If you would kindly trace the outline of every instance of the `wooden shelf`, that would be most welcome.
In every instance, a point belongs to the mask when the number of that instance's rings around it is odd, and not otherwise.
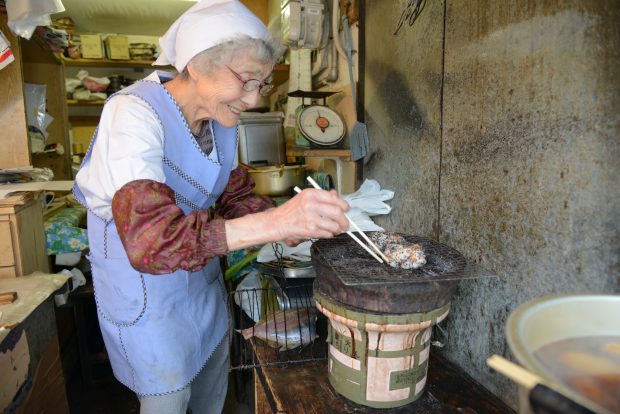
[[[120,60],[98,59],[75,59],[67,58],[61,55],[58,56],[61,63],[67,66],[100,67],[104,67],[116,68],[120,67],[133,68],[149,68],[156,69],[157,67],[152,66],[154,61],[138,60]],[[171,68],[168,66],[162,66],[159,68]]]
[[[74,126],[91,126],[95,125],[96,126],[99,122],[100,118],[99,116],[87,115],[79,115],[75,116],[70,114],[68,118],[70,123]]]
[[[77,67],[91,67],[114,68],[149,68],[154,70],[159,69],[167,70],[174,69],[172,66],[154,66],[152,65],[154,61],[136,60],[120,60],[98,59],[73,59],[65,57],[61,55],[56,55],[59,62],[66,66]],[[275,65],[273,71],[273,83],[276,87],[287,81],[289,77],[289,65],[281,64],[279,65]]]
[[[65,57],[61,55],[56,55],[59,61],[66,66],[81,67],[79,66],[90,67],[104,67],[116,68],[120,67],[133,68],[150,68],[154,70],[158,68],[168,70],[172,68],[172,66],[153,66],[154,61],[138,60],[120,60],[98,59],[73,59]],[[289,77],[289,65],[283,64],[275,65],[273,71],[273,83],[277,86],[287,81]]]
[[[105,100],[81,100],[67,99],[67,105],[72,106],[102,106],[105,102]]]
[[[287,156],[300,157],[338,157],[346,159],[351,159],[351,149],[319,149],[297,148],[292,148],[287,150]]]
[[[435,352],[430,352],[426,388],[419,400],[400,407],[386,408],[373,408],[358,404],[335,392],[328,380],[328,362],[324,360],[312,361],[301,364],[281,364],[277,366],[266,364],[253,370],[255,385],[255,414],[267,412],[305,413],[362,414],[424,414],[434,412],[449,413],[460,412],[459,407],[467,407],[467,412],[494,414],[515,414],[514,410],[472,378],[464,370]],[[266,349],[266,347],[253,347],[258,361],[264,356],[260,353],[260,348]],[[318,394],[323,398],[315,398]],[[441,411],[437,411],[437,407],[441,407]]]

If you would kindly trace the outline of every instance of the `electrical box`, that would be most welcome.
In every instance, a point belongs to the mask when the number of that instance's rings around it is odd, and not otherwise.
[[[287,1],[282,1],[281,14],[282,40],[293,48],[301,48],[316,49],[324,46],[329,36],[329,19],[326,18],[326,8],[323,0],[306,0],[298,1],[291,0]]]

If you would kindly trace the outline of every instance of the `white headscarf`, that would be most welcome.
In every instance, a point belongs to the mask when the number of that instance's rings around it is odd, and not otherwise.
[[[237,35],[246,35],[252,38],[270,40],[271,34],[259,18],[257,17],[238,0],[203,0],[190,8],[176,20],[164,35],[159,40],[161,52],[154,65],[172,65],[181,73],[191,58],[203,51],[233,38]]]

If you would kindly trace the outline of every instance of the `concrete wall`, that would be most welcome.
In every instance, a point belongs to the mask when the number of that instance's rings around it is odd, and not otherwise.
[[[620,75],[620,4],[616,0],[564,1],[428,1],[414,24],[406,23],[393,35],[399,19],[408,2],[367,0],[366,5],[365,105],[372,150],[365,166],[365,177],[378,179],[382,186],[396,191],[392,215],[376,220],[388,230],[434,236],[461,251],[470,261],[478,263],[496,277],[461,282],[445,327],[448,333],[447,347],[440,351],[512,406],[516,406],[516,386],[485,366],[485,359],[494,353],[512,358],[506,344],[504,326],[509,313],[522,303],[549,293],[572,292],[620,293],[620,279]]]
[[[396,37],[393,33],[404,7],[394,7],[394,3],[403,4],[407,1],[366,1],[366,47],[364,84],[366,116],[371,142],[371,148],[364,167],[365,177],[377,179],[384,187],[396,191],[392,204],[395,208],[382,224],[386,228],[415,232],[422,235],[432,235],[437,228],[441,147],[441,102],[443,39],[443,1],[429,1],[422,15],[411,28],[407,24]]]

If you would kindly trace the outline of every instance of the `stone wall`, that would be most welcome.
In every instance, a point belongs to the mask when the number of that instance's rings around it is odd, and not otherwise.
[[[571,292],[620,293],[620,166],[620,8],[617,1],[426,1],[416,20],[407,0],[365,2],[365,108],[372,148],[365,165],[364,177],[377,179],[383,187],[396,191],[392,215],[376,219],[385,229],[435,237],[456,248],[494,277],[461,282],[445,327],[449,336],[443,353],[512,406],[516,406],[516,386],[485,366],[486,358],[495,353],[512,358],[506,344],[504,326],[509,313],[522,303],[545,294]],[[403,10],[408,18],[398,27]]]

